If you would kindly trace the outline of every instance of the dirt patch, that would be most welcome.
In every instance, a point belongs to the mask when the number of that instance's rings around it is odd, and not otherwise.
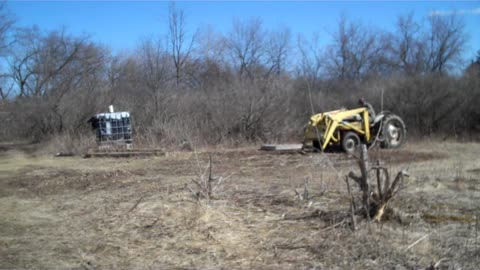
[[[5,143],[1,143],[0,141],[0,154],[5,154],[5,152],[12,151],[18,151],[22,152],[26,154],[33,154],[38,150],[40,146],[39,144],[23,142]]]
[[[124,187],[133,179],[131,177],[140,173],[123,170],[119,170],[100,172],[86,172],[69,169],[53,170],[43,167],[30,167],[19,172],[20,176],[14,177],[9,179],[6,184],[9,189],[18,191],[26,194],[31,193],[38,195],[52,195],[72,191],[87,191],[103,189],[112,189]]]
[[[323,154],[319,153],[295,151],[286,152],[278,151],[280,152],[249,149],[250,150],[243,150],[223,152],[205,152],[197,155],[201,159],[205,159],[210,155],[216,156],[218,159],[230,161],[230,160],[249,161],[258,161],[265,160],[274,161],[275,159],[282,158],[289,159],[293,162],[300,162],[315,156],[322,158]],[[402,149],[384,149],[374,148],[369,151],[369,155],[372,160],[376,160],[378,159],[390,163],[410,163],[438,159],[442,159],[447,157],[445,153],[432,152],[414,151]],[[353,159],[342,152],[330,152],[324,154],[335,164],[341,165],[348,163]]]

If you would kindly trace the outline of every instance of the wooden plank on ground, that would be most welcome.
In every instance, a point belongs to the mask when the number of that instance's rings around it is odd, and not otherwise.
[[[84,158],[116,158],[135,157],[140,157],[157,156],[161,156],[165,155],[165,153],[160,151],[127,151],[125,152],[95,152],[89,153],[84,156]]]
[[[265,144],[260,147],[260,150],[269,151],[297,151],[302,150],[302,144]]]

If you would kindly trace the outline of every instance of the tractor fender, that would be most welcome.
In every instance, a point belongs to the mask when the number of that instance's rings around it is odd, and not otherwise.
[[[376,124],[378,123],[386,117],[388,115],[393,113],[389,111],[381,111],[381,112],[377,114],[375,118],[373,123]]]
[[[375,118],[374,123],[375,125],[379,123],[381,121],[388,115],[392,115],[399,116],[395,114],[390,111],[381,111]],[[408,129],[405,125],[405,130],[409,131],[408,130]]]

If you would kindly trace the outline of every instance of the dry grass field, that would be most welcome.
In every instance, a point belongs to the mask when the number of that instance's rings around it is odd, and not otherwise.
[[[445,142],[414,142],[399,150],[370,150],[371,161],[383,160],[392,173],[406,168],[410,174],[389,206],[392,210],[380,224],[359,219],[356,232],[352,231],[348,220],[349,198],[343,177],[351,170],[358,171],[355,160],[340,153],[277,154],[258,151],[254,148],[229,149],[202,149],[195,152],[171,152],[159,157],[114,159],[69,157],[57,158],[37,152],[27,146],[8,144],[0,145],[0,268],[83,269],[429,269],[478,269],[480,262],[480,144]],[[197,188],[191,179],[199,179],[206,171],[210,154],[212,158],[213,192],[213,199],[198,201],[192,191]],[[303,194],[306,178],[309,195],[307,201],[296,194]],[[358,187],[354,186],[354,195],[359,195]]]

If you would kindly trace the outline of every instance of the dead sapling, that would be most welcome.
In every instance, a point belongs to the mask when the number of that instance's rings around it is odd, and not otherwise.
[[[357,183],[362,194],[361,208],[354,210],[356,215],[360,214],[365,216],[369,221],[372,217],[376,222],[380,222],[390,201],[398,192],[400,188],[400,184],[404,178],[410,175],[404,170],[399,171],[393,181],[391,180],[389,171],[383,166],[380,161],[377,161],[375,165],[369,168],[368,151],[366,145],[362,144],[360,147],[360,158],[358,159],[358,163],[360,170],[360,176],[357,176],[352,170],[347,176]],[[374,183],[370,183],[369,172],[373,170],[376,172],[376,190]],[[356,205],[352,196],[351,196],[351,209]],[[347,188],[350,190],[347,179]]]
[[[205,170],[201,175],[197,173],[197,177],[190,180],[194,185],[194,189],[187,184],[185,184],[185,188],[189,190],[196,198],[198,200],[204,199],[209,200],[214,197],[213,193],[220,184],[224,181],[223,177],[218,178],[214,178],[212,174],[213,166],[212,157],[213,156],[209,155],[209,161],[208,165]]]
[[[298,200],[305,203],[306,201],[307,203],[310,199],[309,190],[308,186],[309,178],[307,177],[304,179],[303,192],[300,193],[297,189],[294,190],[296,195],[297,195]]]

